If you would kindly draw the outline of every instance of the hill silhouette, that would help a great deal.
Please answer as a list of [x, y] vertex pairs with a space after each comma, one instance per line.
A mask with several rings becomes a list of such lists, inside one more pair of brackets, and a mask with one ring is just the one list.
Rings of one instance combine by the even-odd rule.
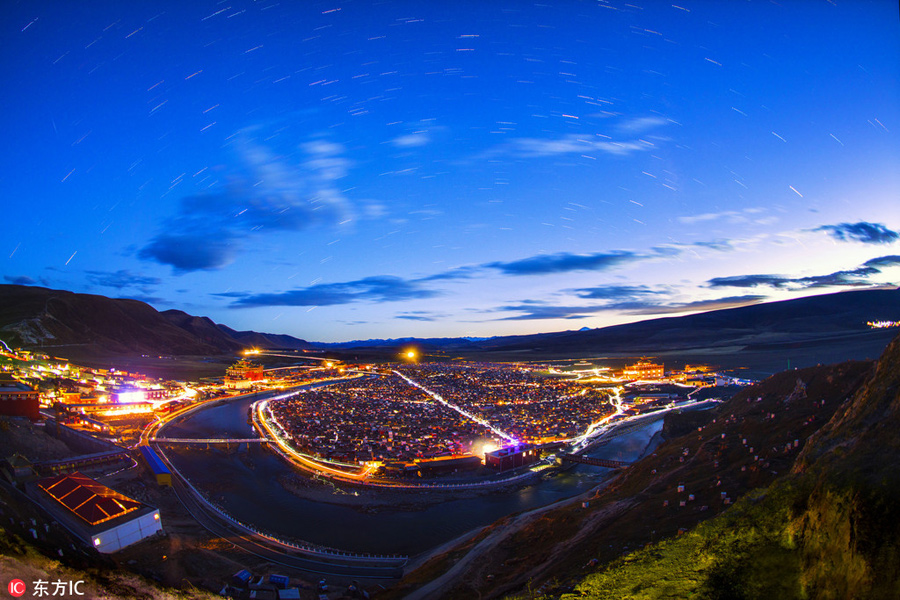
[[306, 348], [306, 342], [287, 336], [269, 336], [253, 332], [238, 332], [216, 324], [206, 317], [195, 317], [178, 310], [158, 311], [144, 302], [130, 299], [112, 299], [101, 295], [83, 294], [32, 286], [0, 285], [0, 337], [12, 346], [30, 348], [61, 356], [111, 356], [131, 354], [202, 355], [230, 354], [250, 346]]

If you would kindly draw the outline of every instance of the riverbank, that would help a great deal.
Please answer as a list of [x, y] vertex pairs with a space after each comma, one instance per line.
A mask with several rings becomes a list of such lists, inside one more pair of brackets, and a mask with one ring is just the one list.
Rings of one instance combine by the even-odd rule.
[[[528, 475], [529, 481], [517, 480], [483, 486], [433, 489], [416, 487], [406, 489], [370, 487], [356, 482], [346, 483], [319, 479], [311, 480], [270, 449], [252, 443], [241, 450], [171, 448], [167, 453], [182, 475], [227, 513], [243, 523], [280, 538], [354, 552], [415, 556], [511, 514], [516, 514], [578, 495], [592, 488], [608, 476], [608, 469], [586, 465], [578, 465], [550, 476], [553, 470]], [[254, 399], [247, 398], [212, 406], [192, 414], [175, 425], [169, 435], [190, 438], [254, 435], [247, 421], [248, 411]], [[618, 460], [618, 442], [602, 450]], [[449, 478], [444, 483], [459, 483], [459, 479]]]
[[[398, 585], [387, 592], [386, 600], [424, 600], [451, 582], [479, 559], [535, 522], [548, 512], [595, 500], [598, 494], [617, 480], [620, 472], [604, 479], [596, 485], [574, 496], [562, 499], [556, 502], [509, 516], [501, 521], [475, 529], [435, 548], [412, 557], [406, 568], [407, 575]], [[653, 452], [661, 441], [662, 422], [655, 421], [612, 440], [610, 444], [602, 449], [611, 456], [636, 461]], [[611, 511], [624, 510], [622, 505], [607, 507]]]
[[[464, 479], [442, 478], [431, 480], [394, 480], [372, 476], [372, 469], [368, 468], [351, 471], [344, 470], [348, 465], [333, 463], [303, 454], [294, 448], [289, 435], [275, 419], [267, 405], [270, 399], [256, 401], [249, 408], [254, 429], [262, 436], [270, 440], [268, 448], [298, 472], [305, 472], [314, 479], [332, 485], [335, 495], [358, 496], [358, 489], [367, 490], [379, 488], [393, 492], [401, 490], [419, 494], [439, 492], [442, 499], [452, 498], [461, 490], [474, 491], [479, 495], [481, 490], [492, 491], [514, 489], [539, 478], [533, 467], [513, 470], [507, 475], [492, 473]], [[355, 492], [344, 492], [339, 486], [351, 487]], [[467, 494], [462, 497], [472, 497]]]
[[343, 482], [336, 484], [320, 477], [310, 477], [296, 473], [289, 473], [278, 477], [277, 482], [290, 493], [305, 500], [351, 507], [362, 513], [373, 514], [392, 512], [422, 511], [433, 505], [453, 500], [470, 499], [488, 495], [506, 493], [538, 483], [542, 479], [541, 474], [535, 473], [531, 478], [523, 478], [507, 482], [499, 482], [493, 485], [463, 487], [456, 489], [449, 487], [411, 487], [407, 488], [365, 485]]

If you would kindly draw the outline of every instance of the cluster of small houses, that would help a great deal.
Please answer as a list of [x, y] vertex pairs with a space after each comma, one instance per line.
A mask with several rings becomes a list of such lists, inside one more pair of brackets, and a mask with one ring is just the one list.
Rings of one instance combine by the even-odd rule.
[[[230, 583], [226, 584], [220, 592], [221, 596], [243, 600], [299, 600], [301, 596], [301, 590], [311, 590], [310, 585], [300, 582], [292, 587], [289, 576], [276, 574], [254, 576], [248, 569], [242, 569], [233, 575]], [[370, 594], [361, 588], [358, 582], [353, 581], [341, 596], [342, 598], [361, 599], [368, 599]], [[329, 593], [329, 587], [325, 579], [321, 579], [315, 587], [315, 594], [319, 600], [326, 600], [331, 597]]]

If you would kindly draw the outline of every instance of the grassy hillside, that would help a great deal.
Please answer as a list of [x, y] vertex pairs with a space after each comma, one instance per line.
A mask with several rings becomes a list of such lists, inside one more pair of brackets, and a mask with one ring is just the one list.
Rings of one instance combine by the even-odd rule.
[[[142, 577], [112, 568], [108, 565], [74, 569], [41, 554], [19, 537], [0, 528], [0, 579], [5, 583], [13, 579], [22, 579], [30, 586], [32, 582], [39, 580], [47, 582], [62, 581], [84, 581], [78, 590], [84, 593], [83, 597], [108, 600], [211, 600], [221, 596], [194, 588], [186, 591], [165, 588]], [[48, 596], [55, 591], [53, 585], [48, 583]], [[31, 593], [24, 597], [33, 597]]]
[[[755, 598], [786, 600], [806, 598], [800, 581], [801, 561], [795, 534], [791, 527], [792, 507], [802, 496], [802, 490], [789, 486], [777, 486], [769, 492], [759, 490], [749, 494], [731, 509], [714, 519], [701, 524], [693, 531], [653, 545], [618, 559], [603, 571], [588, 576], [570, 593], [563, 594], [560, 598], [669, 599], [700, 598], [714, 600], [737, 600]], [[527, 598], [531, 595], [519, 595], [515, 598]]]
[[[711, 412], [670, 416], [664, 430], [675, 436], [593, 495], [585, 509], [579, 501], [550, 511], [518, 528], [511, 528], [441, 592], [443, 598], [500, 597], [529, 586], [558, 594], [593, 571], [649, 543], [674, 537], [728, 510], [732, 503], [752, 490], [764, 488], [790, 472], [806, 441], [838, 412], [871, 371], [871, 362], [850, 362], [781, 373], [743, 391]], [[390, 598], [398, 597], [434, 578], [435, 566], [443, 561], [441, 557], [408, 575]]]
[[790, 472], [767, 487], [748, 492], [733, 508], [687, 532], [587, 570], [595, 572], [582, 576], [569, 594], [558, 588], [545, 595], [528, 591], [509, 598], [561, 598], [660, 599], [664, 598], [743, 599], [887, 599], [900, 597], [900, 472], [895, 468], [900, 454], [900, 349], [900, 337], [887, 348], [873, 375], [852, 398], [842, 403], [830, 421], [809, 439]]

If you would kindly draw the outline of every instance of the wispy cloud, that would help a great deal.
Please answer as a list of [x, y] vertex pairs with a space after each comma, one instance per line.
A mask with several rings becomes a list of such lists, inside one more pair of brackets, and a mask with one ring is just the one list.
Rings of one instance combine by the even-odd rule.
[[861, 221], [856, 223], [842, 223], [835, 225], [824, 225], [814, 229], [811, 231], [823, 231], [827, 233], [832, 237], [840, 241], [855, 241], [868, 244], [890, 244], [900, 239], [900, 233], [887, 228], [884, 224], [878, 223], [873, 223]]
[[219, 295], [238, 298], [231, 306], [236, 307], [285, 306], [324, 306], [344, 304], [363, 301], [387, 302], [436, 297], [440, 292], [423, 287], [416, 281], [393, 276], [373, 276], [353, 281], [327, 284], [320, 284], [279, 293], [255, 294], [225, 293]]
[[497, 270], [506, 275], [546, 275], [576, 271], [602, 271], [627, 262], [644, 258], [630, 252], [618, 252], [583, 255], [563, 253], [530, 257], [516, 261], [487, 263], [480, 265], [458, 267], [431, 275], [415, 278], [405, 278], [384, 275], [368, 277], [352, 281], [320, 284], [278, 293], [257, 294], [238, 292], [228, 292], [213, 295], [236, 299], [231, 307], [266, 306], [320, 306], [346, 304], [363, 301], [397, 301], [435, 297], [444, 293], [430, 285], [434, 282], [470, 279], [489, 270]]
[[397, 136], [390, 140], [390, 144], [397, 148], [405, 150], [422, 147], [431, 144], [446, 128], [435, 123], [435, 119], [423, 119], [421, 120], [404, 124], [405, 133]]
[[423, 131], [419, 131], [399, 136], [390, 141], [396, 147], [405, 149], [419, 147], [427, 145], [430, 141], [429, 135]]
[[494, 312], [514, 312], [519, 314], [502, 318], [499, 320], [531, 320], [564, 319], [572, 320], [589, 318], [597, 313], [614, 311], [624, 314], [644, 316], [727, 309], [758, 303], [766, 299], [764, 295], [755, 295], [733, 296], [715, 299], [687, 302], [663, 302], [635, 299], [627, 299], [627, 292], [616, 301], [599, 305], [583, 306], [560, 305], [539, 301], [526, 301], [519, 304], [507, 305], [496, 308]]
[[147, 288], [159, 285], [162, 281], [158, 278], [136, 274], [134, 274], [127, 270], [119, 270], [114, 272], [90, 270], [86, 272], [88, 281], [93, 284], [105, 287], [120, 289], [131, 287]]
[[395, 315], [395, 318], [406, 320], [425, 322], [433, 322], [441, 320], [442, 318], [446, 318], [446, 315], [442, 316], [426, 311], [409, 311]]
[[636, 315], [648, 315], [671, 314], [700, 311], [710, 311], [741, 307], [762, 302], [767, 298], [763, 295], [744, 295], [742, 296], [733, 296], [721, 298], [681, 303], [649, 304], [644, 307], [637, 307], [625, 313]]
[[10, 284], [21, 285], [36, 285], [38, 282], [34, 279], [28, 276], [14, 276], [4, 275], [4, 280]]
[[[535, 275], [550, 275], [578, 271], [605, 271], [630, 262], [645, 260], [678, 253], [677, 248], [642, 256], [629, 251], [615, 251], [603, 253], [583, 254], [560, 253], [548, 255], [539, 255], [509, 262], [494, 262], [457, 267], [430, 275], [412, 278], [381, 275], [345, 282], [325, 283], [278, 293], [258, 294], [239, 292], [213, 294], [220, 297], [234, 298], [233, 307], [289, 305], [287, 306], [321, 306], [343, 304], [372, 300], [383, 301], [395, 301], [435, 297], [444, 293], [430, 284], [437, 282], [465, 280], [481, 276], [490, 271], [498, 271], [503, 275], [512, 276]], [[637, 287], [615, 286], [609, 288], [586, 288], [575, 291], [586, 298], [600, 298], [602, 294], [618, 294], [633, 298], [641, 294], [655, 294], [649, 288]], [[423, 320], [414, 313], [406, 313], [409, 320]]]
[[299, 165], [292, 165], [260, 146], [248, 143], [242, 145], [242, 156], [250, 173], [234, 181], [221, 191], [188, 196], [182, 199], [177, 213], [166, 220], [160, 232], [138, 252], [139, 258], [171, 266], [176, 273], [218, 269], [230, 263], [242, 248], [244, 240], [265, 231], [297, 231], [316, 225], [341, 223], [350, 218], [349, 204], [334, 183], [345, 175], [349, 162], [341, 156], [343, 146], [319, 140], [303, 144], [304, 158]]
[[540, 255], [514, 261], [485, 263], [483, 267], [496, 269], [507, 275], [537, 275], [570, 272], [575, 271], [602, 271], [645, 258], [631, 251], [613, 251], [615, 252], [584, 254], [560, 253], [546, 255]]
[[696, 252], [697, 249], [703, 249], [714, 250], [720, 252], [730, 252], [736, 250], [733, 240], [725, 239], [719, 239], [686, 243], [671, 243], [653, 247], [652, 250], [657, 257], [673, 257], [689, 250]]
[[587, 136], [571, 134], [562, 137], [545, 139], [539, 138], [519, 138], [511, 141], [505, 148], [506, 152], [526, 158], [533, 158], [572, 154], [582, 154], [594, 152], [599, 152], [610, 155], [623, 156], [636, 152], [653, 150], [656, 146], [648, 141], [639, 140], [613, 141], [605, 137]]
[[745, 223], [771, 224], [773, 218], [769, 216], [765, 217], [757, 216], [765, 213], [765, 209], [758, 207], [752, 207], [737, 211], [725, 211], [704, 213], [677, 217], [677, 221], [684, 224], [694, 224], [722, 220], [730, 224]]
[[620, 132], [634, 134], [640, 134], [650, 130], [667, 125], [672, 122], [662, 117], [656, 116], [646, 116], [628, 119], [620, 123], [617, 128]]
[[[824, 275], [796, 277], [790, 277], [778, 275], [762, 274], [743, 275], [713, 278], [707, 281], [708, 286], [712, 288], [728, 287], [745, 288], [768, 287], [778, 289], [790, 289], [794, 290], [829, 287], [858, 287], [871, 285], [867, 279], [873, 275], [880, 274], [880, 270], [869, 261], [862, 266], [854, 269], [839, 271]], [[885, 263], [878, 266], [889, 266], [889, 260], [896, 257], [883, 257], [873, 261], [881, 261]]]
[[865, 262], [863, 266], [872, 267], [885, 267], [900, 266], [900, 256], [896, 255], [889, 255], [871, 259]]
[[479, 158], [508, 155], [524, 158], [537, 158], [570, 155], [585, 155], [602, 154], [619, 157], [657, 149], [657, 142], [669, 141], [665, 137], [655, 136], [642, 136], [646, 132], [663, 127], [671, 123], [668, 119], [653, 116], [628, 119], [612, 126], [613, 136], [598, 132], [540, 137], [524, 137], [511, 139], [480, 154]]
[[523, 303], [503, 306], [496, 308], [491, 312], [515, 312], [520, 314], [504, 317], [499, 320], [532, 320], [565, 319], [571, 320], [588, 318], [595, 313], [610, 310], [604, 306], [565, 306], [535, 301], [524, 301]]
[[631, 301], [642, 298], [664, 294], [664, 292], [641, 285], [637, 286], [607, 285], [603, 285], [589, 288], [580, 288], [573, 290], [579, 297], [589, 299], [594, 299], [615, 301], [619, 302], [624, 301]]
[[463, 266], [454, 268], [431, 275], [418, 278], [414, 281], [420, 282], [441, 281], [469, 279], [476, 275], [481, 268], [477, 266]]

